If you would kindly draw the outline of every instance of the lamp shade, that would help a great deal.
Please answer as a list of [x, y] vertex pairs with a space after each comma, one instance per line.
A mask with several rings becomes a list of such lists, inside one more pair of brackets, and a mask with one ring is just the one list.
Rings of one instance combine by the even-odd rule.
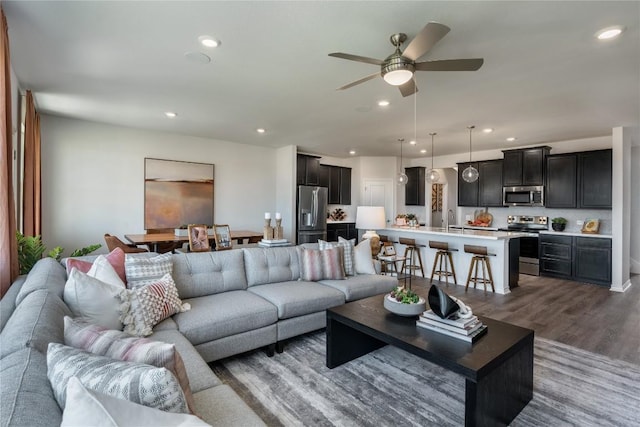
[[358, 206], [356, 216], [356, 228], [359, 229], [371, 230], [382, 229], [386, 227], [385, 211], [383, 206]]

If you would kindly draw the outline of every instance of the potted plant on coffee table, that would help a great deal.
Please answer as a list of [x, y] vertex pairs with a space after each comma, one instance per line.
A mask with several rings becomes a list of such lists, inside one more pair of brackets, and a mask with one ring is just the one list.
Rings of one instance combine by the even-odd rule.
[[566, 218], [562, 217], [557, 217], [552, 219], [552, 227], [554, 231], [562, 231], [565, 229], [567, 222], [568, 222]]

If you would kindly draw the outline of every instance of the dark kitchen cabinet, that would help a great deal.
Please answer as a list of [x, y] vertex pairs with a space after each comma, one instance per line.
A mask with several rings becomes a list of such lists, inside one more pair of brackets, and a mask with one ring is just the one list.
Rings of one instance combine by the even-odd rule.
[[574, 237], [574, 280], [609, 286], [611, 283], [611, 271], [612, 267], [611, 254], [611, 239], [607, 238], [581, 237]]
[[504, 155], [503, 162], [503, 186], [539, 186], [544, 185], [545, 158], [549, 154], [550, 148], [545, 146], [525, 149], [511, 150], [507, 150], [503, 151]]
[[327, 241], [338, 241], [338, 237], [342, 237], [346, 239], [352, 239], [357, 238], [357, 230], [355, 227], [355, 223], [335, 223], [327, 222]]
[[319, 185], [320, 169], [319, 157], [301, 154], [297, 154], [297, 185]]
[[561, 278], [607, 286], [611, 285], [611, 238], [606, 238], [540, 234], [539, 238], [540, 268], [540, 275]]
[[546, 175], [545, 198], [545, 206], [548, 208], [577, 208], [577, 172], [578, 162], [576, 153], [551, 155], [546, 158]]
[[611, 209], [612, 205], [612, 149], [598, 150], [578, 153], [578, 206], [582, 208], [599, 209]]
[[351, 205], [351, 168], [328, 165], [320, 165], [321, 173], [321, 185], [325, 184], [328, 188], [328, 204]]
[[470, 165], [477, 169], [478, 167], [478, 162], [467, 163], [458, 163], [458, 206], [463, 206], [474, 207], [478, 206], [478, 196], [479, 180], [469, 183], [465, 181], [462, 176], [462, 172]]
[[405, 205], [410, 206], [425, 206], [425, 176], [426, 167], [410, 167], [404, 169], [408, 179], [405, 189]]
[[478, 182], [478, 205], [484, 207], [503, 207], [502, 184], [503, 161], [499, 159], [488, 161], [478, 162], [479, 179]]

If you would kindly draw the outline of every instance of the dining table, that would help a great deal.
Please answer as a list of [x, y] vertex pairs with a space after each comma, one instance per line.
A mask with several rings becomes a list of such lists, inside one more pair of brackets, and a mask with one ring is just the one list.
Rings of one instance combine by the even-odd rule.
[[[157, 253], [158, 245], [164, 243], [180, 242], [187, 243], [189, 242], [189, 236], [178, 236], [173, 233], [153, 233], [149, 234], [125, 234], [125, 239], [129, 242], [135, 245], [147, 245], [155, 252]], [[257, 238], [263, 237], [264, 233], [246, 230], [231, 230], [230, 232], [231, 240], [243, 244], [244, 239]], [[209, 239], [212, 248], [214, 247], [215, 237], [210, 234]]]

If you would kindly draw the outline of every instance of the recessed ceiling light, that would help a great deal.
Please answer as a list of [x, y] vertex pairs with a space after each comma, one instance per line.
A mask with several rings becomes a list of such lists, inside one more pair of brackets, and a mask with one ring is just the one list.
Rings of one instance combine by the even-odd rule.
[[416, 141], [414, 140], [412, 140], [408, 142], [410, 143], [408, 144], [412, 145], [416, 145]]
[[378, 106], [383, 107], [389, 106], [390, 104], [390, 102], [386, 100], [382, 100], [378, 101]]
[[509, 137], [505, 139], [507, 140], [505, 141], [512, 142], [517, 140], [517, 138], [513, 137]]
[[422, 149], [421, 148], [420, 153], [425, 154], [427, 153], [427, 150], [426, 149]]
[[255, 130], [259, 133], [261, 133], [261, 134], [266, 132], [266, 129], [262, 128], [258, 128]]
[[177, 117], [177, 113], [168, 111], [164, 113], [167, 118], [173, 118]]
[[489, 133], [493, 132], [494, 129], [492, 128], [484, 128], [483, 131], [485, 133]]
[[354, 150], [350, 150], [349, 153], [351, 155], [355, 155], [356, 153], [356, 151]]
[[609, 40], [617, 37], [624, 31], [625, 27], [623, 26], [612, 26], [610, 27], [604, 28], [598, 31], [595, 35], [596, 38], [600, 40]]
[[217, 47], [221, 45], [221, 42], [208, 35], [203, 35], [198, 38], [198, 39], [200, 43], [204, 46], [209, 48], [213, 48]]

